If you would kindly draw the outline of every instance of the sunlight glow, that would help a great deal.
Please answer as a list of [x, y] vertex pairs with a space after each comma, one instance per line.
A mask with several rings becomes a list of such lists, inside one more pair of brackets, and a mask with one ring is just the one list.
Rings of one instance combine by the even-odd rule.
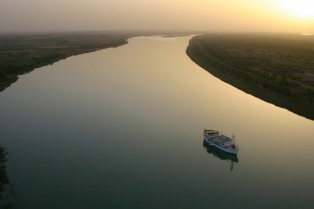
[[312, 0], [276, 0], [276, 4], [277, 3], [279, 8], [288, 13], [299, 18], [309, 19], [314, 18], [314, 1]]

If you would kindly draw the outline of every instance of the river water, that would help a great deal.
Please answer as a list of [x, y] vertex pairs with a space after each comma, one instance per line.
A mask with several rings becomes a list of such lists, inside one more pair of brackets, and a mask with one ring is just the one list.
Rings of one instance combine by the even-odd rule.
[[[66, 209], [70, 208], [87, 209], [172, 208], [218, 208], [223, 209], [236, 208], [243, 209], [260, 208], [289, 209], [313, 207], [314, 173], [314, 122], [251, 96], [219, 80], [192, 62], [185, 53], [190, 37], [165, 38], [159, 37], [137, 37], [129, 40], [129, 44], [116, 48], [71, 57], [21, 76], [19, 80], [0, 94], [0, 122], [1, 144], [9, 149], [8, 173], [14, 193], [11, 199], [12, 205], [22, 209]], [[229, 136], [235, 134], [240, 150], [237, 158], [203, 146], [203, 128], [217, 129]]]

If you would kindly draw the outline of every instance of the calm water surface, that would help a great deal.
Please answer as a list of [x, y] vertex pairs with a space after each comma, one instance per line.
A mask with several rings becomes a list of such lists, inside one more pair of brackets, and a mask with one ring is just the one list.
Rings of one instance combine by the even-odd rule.
[[[212, 208], [227, 209], [231, 208], [248, 209], [256, 208], [293, 209], [313, 208], [314, 174], [314, 122], [304, 118], [253, 97], [215, 78], [192, 62], [185, 53], [190, 37], [171, 38], [151, 37], [130, 38], [130, 44], [120, 47], [72, 57], [49, 66], [39, 68], [29, 74], [21, 76], [20, 80], [0, 94], [0, 122], [1, 144], [8, 148], [9, 156], [8, 168], [9, 176], [14, 188], [13, 204], [22, 209], [66, 209], [71, 208], [82, 209], [177, 208]], [[202, 132], [204, 128], [214, 128], [222, 131], [227, 135], [235, 134], [240, 151], [237, 159], [203, 146]]]

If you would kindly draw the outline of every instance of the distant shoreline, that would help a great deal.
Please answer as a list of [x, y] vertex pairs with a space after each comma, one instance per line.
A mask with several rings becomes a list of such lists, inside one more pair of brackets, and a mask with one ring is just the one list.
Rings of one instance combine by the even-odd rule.
[[[301, 116], [314, 120], [314, 88], [313, 81], [308, 80], [303, 81], [302, 74], [294, 70], [293, 64], [303, 65], [302, 69], [305, 73], [314, 75], [314, 66], [308, 65], [308, 60], [300, 58], [301, 54], [294, 55], [298, 49], [294, 50], [293, 46], [290, 48], [286, 45], [282, 48], [278, 42], [267, 42], [270, 37], [266, 37], [264, 40], [260, 38], [255, 40], [261, 40], [261, 44], [257, 43], [255, 47], [253, 42], [247, 41], [246, 37], [241, 41], [239, 37], [235, 38], [230, 36], [222, 37], [206, 35], [200, 35], [191, 39], [186, 51], [187, 55], [197, 64], [216, 77], [243, 91], [259, 98], [263, 100], [287, 109]], [[291, 57], [286, 58], [276, 51], [283, 51]], [[284, 44], [295, 44], [287, 37], [287, 43], [283, 40]], [[287, 58], [295, 61], [291, 64], [285, 64]], [[258, 51], [262, 47], [266, 55]], [[299, 45], [297, 47], [301, 47], [300, 40], [297, 40]], [[284, 70], [277, 70], [283, 65]], [[272, 59], [278, 62], [275, 66]], [[250, 50], [249, 54], [245, 54], [246, 50]], [[255, 51], [261, 54], [256, 55]], [[302, 43], [305, 47], [307, 43]], [[270, 57], [274, 54], [274, 58]]]
[[18, 76], [32, 71], [37, 68], [44, 66], [49, 65], [72, 56], [96, 51], [104, 49], [118, 47], [127, 44], [129, 38], [134, 37], [131, 35], [97, 34], [39, 34], [35, 35], [18, 35], [20, 36], [2, 35], [0, 38], [0, 92], [2, 91], [18, 80]]
[[84, 32], [62, 33], [42, 33], [0, 34], [0, 92], [4, 90], [18, 80], [18, 76], [28, 73], [37, 68], [49, 65], [72, 56], [88, 53], [109, 48], [113, 48], [128, 44], [128, 39], [131, 38], [141, 36], [154, 36], [156, 35], [164, 37], [178, 37], [185, 36], [189, 33], [159, 32], [155, 32], [132, 32], [128, 33], [100, 32]]

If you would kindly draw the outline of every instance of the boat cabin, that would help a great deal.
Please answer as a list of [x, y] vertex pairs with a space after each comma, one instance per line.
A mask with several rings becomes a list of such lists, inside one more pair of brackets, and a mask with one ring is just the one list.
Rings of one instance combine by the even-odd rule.
[[219, 135], [219, 131], [215, 130], [208, 130], [204, 129], [204, 134], [205, 134], [209, 136], [215, 136]]

